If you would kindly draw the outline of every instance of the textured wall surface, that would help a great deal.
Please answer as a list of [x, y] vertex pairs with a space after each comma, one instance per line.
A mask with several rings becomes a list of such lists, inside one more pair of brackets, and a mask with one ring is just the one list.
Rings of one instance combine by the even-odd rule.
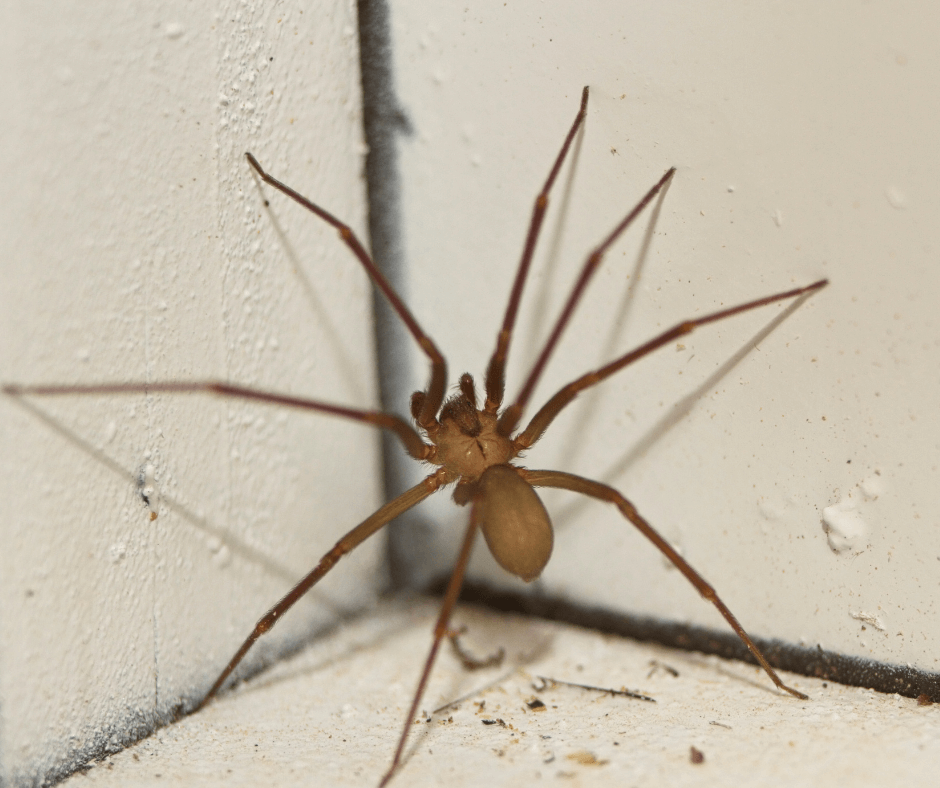
[[[215, 4], [147, 3], [32, 4], [14, 11], [4, 24], [3, 216], [0, 303], [0, 380], [5, 383], [148, 381], [213, 377], [367, 408], [376, 402], [368, 280], [332, 230], [270, 189], [260, 190], [243, 157], [249, 148], [270, 169], [363, 231], [366, 226], [356, 9], [349, 1], [266, 9], [223, 0]], [[376, 507], [379, 491], [376, 435], [367, 428], [324, 417], [202, 397], [136, 396], [0, 399], [0, 781], [12, 785], [56, 774], [82, 758], [133, 739], [205, 691], [256, 621], [339, 537]], [[376, 539], [258, 647], [253, 661], [271, 656], [369, 598], [381, 582], [381, 542]]]

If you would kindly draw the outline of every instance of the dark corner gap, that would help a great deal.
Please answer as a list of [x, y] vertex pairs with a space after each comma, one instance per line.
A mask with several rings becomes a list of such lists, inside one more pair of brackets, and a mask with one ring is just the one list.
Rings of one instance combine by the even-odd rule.
[[[757, 664], [745, 645], [733, 632], [721, 632], [698, 626], [615, 611], [581, 604], [559, 597], [527, 594], [499, 589], [480, 582], [466, 581], [459, 599], [503, 612], [512, 612], [565, 623], [637, 640]], [[851, 686], [865, 687], [881, 692], [940, 702], [940, 674], [841, 654], [818, 647], [801, 646], [779, 640], [753, 637], [754, 641], [775, 668]], [[449, 577], [436, 580], [429, 589], [441, 595]]]
[[[368, 149], [365, 168], [367, 186], [369, 239], [372, 255], [378, 267], [407, 302], [407, 262], [405, 257], [401, 202], [401, 181], [397, 152], [398, 138], [412, 134], [411, 124], [398, 99], [395, 88], [391, 31], [391, 14], [387, 0], [358, 0], [360, 64], [362, 82], [364, 135]], [[373, 307], [380, 403], [383, 410], [404, 415], [413, 377], [411, 361], [413, 342], [400, 319], [377, 288], [373, 288]], [[420, 567], [427, 564], [428, 557], [421, 554], [421, 546], [429, 543], [429, 525], [419, 513], [407, 512], [388, 527], [387, 561], [392, 589], [414, 587], [420, 580]], [[396, 436], [383, 430], [381, 441], [385, 500], [390, 500], [415, 483], [413, 462], [403, 452]]]

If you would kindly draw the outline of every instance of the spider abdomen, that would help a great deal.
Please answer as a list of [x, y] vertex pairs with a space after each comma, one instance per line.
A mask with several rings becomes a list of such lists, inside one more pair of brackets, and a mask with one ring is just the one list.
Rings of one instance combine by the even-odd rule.
[[548, 562], [553, 549], [553, 532], [549, 515], [533, 487], [510, 465], [492, 465], [483, 473], [476, 488], [474, 497], [480, 510], [479, 524], [491, 553], [502, 568], [528, 582], [537, 578]]

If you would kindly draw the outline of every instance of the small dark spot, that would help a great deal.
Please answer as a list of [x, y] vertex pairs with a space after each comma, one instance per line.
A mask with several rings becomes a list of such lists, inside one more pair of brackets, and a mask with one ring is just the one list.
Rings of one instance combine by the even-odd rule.
[[545, 704], [540, 700], [536, 698], [526, 703], [529, 709], [536, 711], [542, 711], [546, 709]]
[[921, 694], [916, 699], [919, 706], [927, 706], [932, 705], [933, 702], [927, 694]]
[[504, 720], [500, 718], [495, 719], [484, 719], [480, 721], [485, 725], [498, 725], [504, 728], [508, 727], [507, 726]]
[[690, 763], [698, 765], [704, 763], [705, 759], [704, 753], [693, 746], [690, 746]]
[[649, 664], [651, 668], [646, 678], [652, 677], [659, 669], [662, 669], [670, 675], [674, 677], [679, 677], [679, 671], [668, 665], [657, 660], [650, 660]]
[[599, 759], [594, 753], [584, 750], [567, 755], [566, 758], [576, 762], [583, 766], [602, 766], [606, 765], [610, 762], [605, 759]]
[[850, 458], [848, 461], [847, 459], [847, 464], [851, 464], [852, 460]]

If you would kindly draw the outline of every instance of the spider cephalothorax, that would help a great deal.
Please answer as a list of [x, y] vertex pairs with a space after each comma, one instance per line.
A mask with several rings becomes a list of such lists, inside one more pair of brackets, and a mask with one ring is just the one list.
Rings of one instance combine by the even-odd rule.
[[[471, 375], [465, 373], [460, 380], [460, 392], [447, 400], [441, 408], [438, 418], [428, 422], [423, 427], [431, 446], [426, 458], [428, 462], [441, 466], [448, 476], [448, 482], [457, 481], [461, 484], [475, 483], [489, 466], [508, 463], [518, 452], [510, 439], [499, 431], [496, 413], [477, 408], [474, 383]], [[425, 392], [416, 392], [412, 395], [411, 406], [413, 417], [418, 420], [425, 401]], [[458, 503], [467, 503], [465, 498]]]

